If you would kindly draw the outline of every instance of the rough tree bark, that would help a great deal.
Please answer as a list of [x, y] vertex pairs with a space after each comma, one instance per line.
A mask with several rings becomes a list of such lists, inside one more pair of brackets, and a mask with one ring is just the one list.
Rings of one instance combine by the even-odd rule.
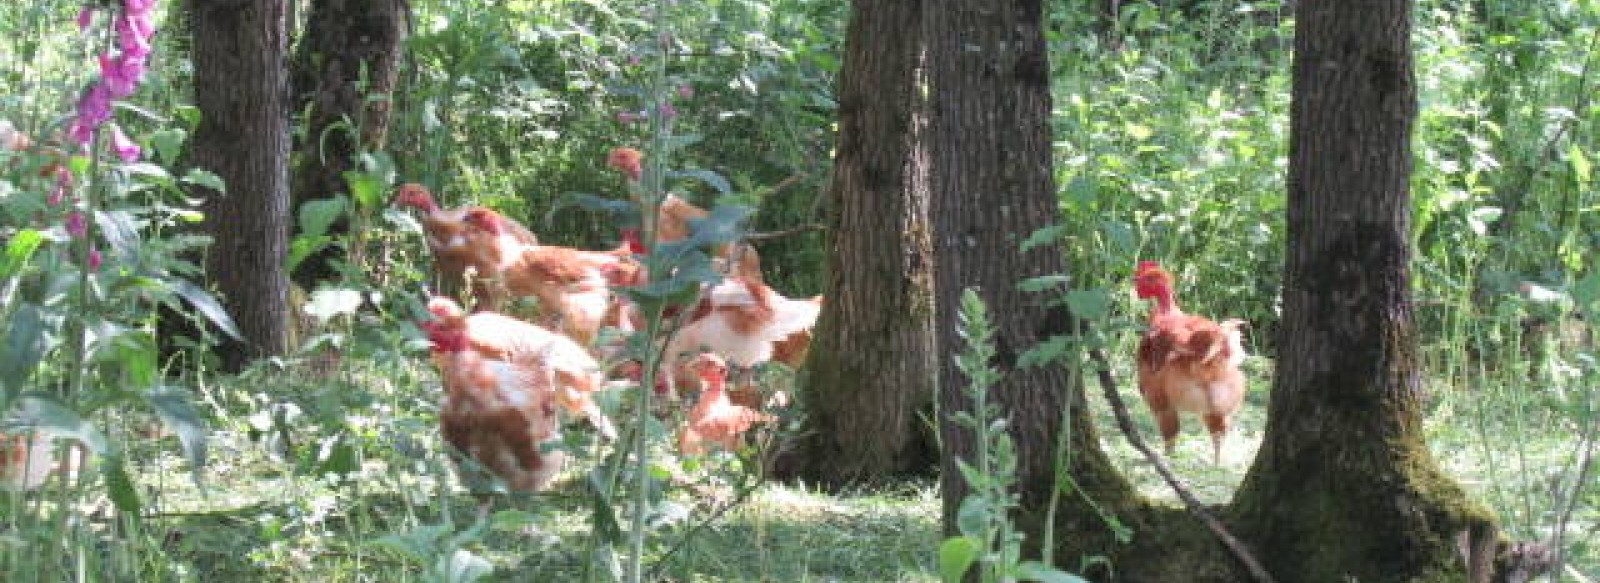
[[931, 252], [923, 153], [916, 145], [924, 120], [919, 97], [920, 28], [906, 24], [919, 22], [925, 4], [919, 0], [856, 0], [838, 89], [840, 126], [830, 197], [827, 298], [806, 369], [804, 388], [808, 397], [807, 436], [801, 446], [802, 475], [809, 480], [835, 487], [875, 482], [905, 474], [932, 472], [936, 457], [930, 434], [919, 414], [931, 411], [935, 365]]
[[[307, 19], [305, 33], [296, 48], [292, 68], [295, 113], [306, 113], [304, 138], [296, 145], [297, 159], [292, 178], [293, 206], [297, 209], [308, 201], [330, 198], [347, 190], [342, 174], [353, 168], [358, 149], [377, 151], [385, 148], [391, 103], [386, 97], [394, 91], [409, 8], [406, 0], [313, 0]], [[330, 246], [306, 258], [294, 271], [295, 282], [307, 290], [338, 275], [334, 260], [340, 256], [340, 247]], [[342, 219], [331, 226], [329, 234], [337, 237], [348, 232], [349, 222]], [[356, 127], [338, 127], [352, 123]]]
[[226, 369], [235, 371], [254, 358], [285, 353], [288, 333], [286, 259], [289, 209], [288, 175], [289, 129], [286, 53], [285, 0], [189, 0], [193, 46], [195, 97], [202, 119], [192, 139], [191, 154], [194, 165], [213, 171], [226, 182], [226, 194], [197, 187], [204, 200], [205, 228], [213, 238], [205, 263], [209, 283], [217, 289], [244, 337], [244, 342], [227, 342], [218, 349]]
[[954, 0], [927, 12], [928, 98], [932, 107], [928, 134], [932, 222], [935, 234], [937, 339], [938, 343], [940, 426], [945, 452], [941, 482], [945, 530], [954, 531], [955, 513], [968, 488], [954, 464], [957, 457], [970, 459], [975, 446], [971, 433], [950, 423], [949, 413], [971, 407], [963, 392], [967, 382], [951, 359], [962, 347], [957, 332], [957, 308], [962, 289], [975, 286], [989, 306], [996, 326], [997, 361], [992, 364], [1006, 376], [992, 391], [1008, 417], [1018, 455], [1019, 519], [1032, 544], [1041, 543], [1044, 510], [1057, 492], [1056, 465], [1064, 457], [1055, 445], [1064, 421], [1070, 424], [1070, 462], [1066, 467], [1082, 491], [1061, 495], [1057, 529], [1088, 549], [1110, 549], [1109, 530], [1084, 501], [1086, 495], [1113, 513], [1123, 514], [1140, 505], [1125, 480], [1108, 464], [1087, 411], [1081, 384], [1071, 382], [1066, 370], [1058, 366], [1019, 368], [1016, 361], [1023, 352], [1052, 336], [1069, 333], [1073, 319], [1051, 294], [1025, 294], [1017, 288], [1021, 279], [1067, 272], [1059, 246], [1045, 244], [1020, 253], [1020, 245], [1031, 233], [1058, 220], [1051, 156], [1049, 69], [1039, 0]]
[[1422, 398], [1409, 288], [1409, 214], [1410, 138], [1417, 107], [1410, 38], [1411, 1], [1304, 0], [1299, 6], [1294, 54], [1286, 260], [1279, 361], [1264, 440], [1255, 463], [1236, 496], [1233, 512], [1260, 549], [1260, 557], [1280, 581], [1489, 581], [1496, 549], [1494, 520], [1438, 468], [1423, 439], [1420, 413]]

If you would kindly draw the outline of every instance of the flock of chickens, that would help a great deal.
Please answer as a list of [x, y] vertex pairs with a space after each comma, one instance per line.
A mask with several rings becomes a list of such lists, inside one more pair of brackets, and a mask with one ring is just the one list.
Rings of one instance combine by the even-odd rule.
[[[547, 489], [563, 464], [564, 453], [548, 445], [560, 438], [564, 415], [583, 416], [604, 439], [616, 439], [617, 430], [593, 398], [597, 391], [638, 386], [641, 366], [625, 357], [626, 335], [645, 328], [641, 312], [617, 288], [644, 284], [648, 278], [639, 256], [647, 251], [635, 231], [623, 231], [624, 243], [615, 250], [591, 251], [541, 244], [530, 230], [486, 207], [440, 208], [426, 188], [410, 183], [399, 188], [393, 202], [418, 211], [439, 280], [466, 282], [461, 293], [475, 309], [470, 312], [455, 299], [437, 295], [427, 303], [431, 319], [422, 323], [445, 389], [440, 412], [441, 434], [455, 450], [471, 459], [462, 469], [489, 470], [515, 492]], [[665, 345], [657, 392], [675, 399], [680, 393], [699, 392], [677, 437], [683, 454], [703, 454], [712, 446], [736, 450], [745, 431], [773, 418], [761, 411], [761, 392], [753, 387], [728, 388], [729, 367], [744, 369], [775, 359], [796, 367], [804, 357], [823, 298], [788, 299], [767, 286], [761, 277], [758, 255], [745, 243], [713, 249], [726, 273], [720, 283], [708, 286]], [[669, 194], [658, 212], [658, 242], [681, 241], [708, 212]], [[538, 300], [530, 322], [498, 311], [522, 296]], [[608, 327], [624, 334], [601, 334]]]
[[[435, 296], [428, 303], [429, 320], [423, 323], [445, 390], [439, 418], [444, 439], [473, 462], [462, 469], [488, 469], [516, 492], [547, 489], [561, 468], [565, 454], [546, 445], [560, 439], [563, 414], [583, 416], [604, 439], [615, 439], [617, 430], [592, 397], [601, 390], [639, 386], [641, 365], [626, 359], [625, 336], [645, 328], [641, 311], [616, 290], [645, 284], [649, 277], [639, 258], [648, 251], [635, 230], [624, 230], [617, 250], [591, 251], [541, 244], [529, 229], [485, 206], [441, 209], [425, 186], [410, 183], [399, 187], [393, 203], [417, 210], [439, 281], [465, 283], [460, 293], [473, 310], [448, 296]], [[725, 278], [705, 288], [675, 334], [665, 342], [657, 392], [675, 399], [681, 394], [698, 393], [677, 438], [681, 453], [704, 454], [712, 446], [735, 451], [746, 431], [773, 418], [762, 411], [762, 392], [753, 386], [727, 387], [731, 367], [742, 371], [771, 360], [798, 367], [804, 359], [823, 298], [788, 299], [764, 284], [757, 251], [742, 241], [713, 248]], [[1170, 455], [1182, 412], [1200, 416], [1212, 436], [1214, 461], [1220, 464], [1222, 441], [1245, 395], [1240, 320], [1213, 321], [1184, 313], [1176, 304], [1172, 276], [1153, 261], [1140, 261], [1134, 274], [1137, 297], [1155, 301], [1148, 327], [1137, 346], [1137, 385], [1156, 421]], [[28, 490], [41, 484], [55, 469], [48, 436], [0, 433], [0, 486]], [[670, 194], [660, 205], [656, 221], [658, 243], [687, 239], [708, 212]], [[537, 311], [530, 322], [497, 311], [522, 296], [537, 299]], [[638, 181], [638, 152], [622, 147], [608, 163]], [[0, 135], [0, 146], [18, 150], [28, 147], [24, 136]], [[623, 334], [601, 335], [606, 327]]]

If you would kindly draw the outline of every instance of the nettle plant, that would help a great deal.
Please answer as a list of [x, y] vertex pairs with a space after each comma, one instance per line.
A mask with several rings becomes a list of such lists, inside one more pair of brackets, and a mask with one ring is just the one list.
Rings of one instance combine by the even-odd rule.
[[[0, 112], [12, 128], [0, 161], [0, 234], [4, 239], [0, 268], [0, 405], [6, 445], [28, 443], [27, 454], [52, 457], [57, 484], [26, 495], [55, 498], [54, 513], [79, 513], [84, 506], [67, 502], [106, 496], [123, 519], [136, 528], [143, 503], [117, 439], [129, 425], [157, 417], [178, 435], [196, 482], [205, 463], [206, 430], [184, 387], [169, 383], [156, 341], [157, 308], [164, 306], [211, 321], [224, 333], [236, 334], [232, 321], [212, 296], [190, 281], [199, 269], [177, 256], [204, 243], [204, 239], [181, 234], [180, 226], [200, 219], [180, 187], [186, 181], [221, 188], [216, 176], [197, 170], [178, 178], [170, 170], [195, 119], [163, 119], [128, 103], [143, 81], [151, 54], [157, 5], [154, 0], [93, 1], [82, 8], [76, 24], [95, 59], [82, 65], [94, 74], [76, 95], [35, 96], [34, 103], [71, 103], [71, 114], [51, 123], [27, 123], [54, 117], [45, 111]], [[93, 528], [86, 516], [70, 520], [21, 512], [2, 517], [17, 531], [32, 533], [39, 543], [68, 546], [59, 566], [83, 573], [110, 559], [66, 531]], [[0, 561], [9, 566], [51, 555], [28, 546], [5, 546]], [[156, 127], [141, 144], [123, 127]], [[50, 479], [43, 475], [16, 485], [27, 491]], [[11, 554], [20, 547], [27, 556]]]

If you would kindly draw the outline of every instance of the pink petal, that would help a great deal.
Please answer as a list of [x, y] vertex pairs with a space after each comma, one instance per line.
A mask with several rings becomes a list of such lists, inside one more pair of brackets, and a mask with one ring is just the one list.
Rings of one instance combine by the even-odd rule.
[[91, 249], [89, 253], [88, 262], [88, 267], [90, 271], [98, 271], [103, 262], [103, 257], [101, 253], [98, 249]]
[[127, 136], [117, 124], [111, 124], [112, 147], [118, 156], [125, 162], [134, 162], [139, 160], [142, 152], [141, 147]]
[[80, 11], [76, 19], [76, 22], [81, 32], [85, 31], [92, 25], [96, 10], [94, 6], [84, 6]]

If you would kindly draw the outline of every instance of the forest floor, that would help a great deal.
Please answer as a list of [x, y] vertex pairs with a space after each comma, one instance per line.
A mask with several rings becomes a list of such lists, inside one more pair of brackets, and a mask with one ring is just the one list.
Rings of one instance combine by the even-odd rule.
[[[530, 497], [496, 499], [493, 520], [473, 529], [477, 501], [463, 490], [439, 448], [429, 406], [433, 388], [423, 369], [413, 383], [403, 374], [381, 381], [388, 386], [355, 404], [362, 412], [320, 419], [314, 408], [351, 410], [350, 393], [339, 381], [294, 383], [299, 396], [216, 427], [203, 493], [196, 489], [174, 447], [148, 452], [149, 466], [138, 473], [159, 478], [149, 499], [160, 503], [146, 527], [163, 540], [166, 556], [201, 581], [448, 581], [431, 576], [483, 562], [494, 567], [493, 581], [579, 581], [588, 553], [591, 507], [583, 480], [593, 465], [576, 454], [553, 491]], [[712, 507], [731, 507], [663, 562], [659, 547], [645, 564], [661, 564], [660, 576], [669, 581], [908, 582], [938, 581], [933, 553], [938, 543], [940, 505], [935, 481], [908, 483], [885, 490], [832, 495], [794, 484], [762, 483], [742, 503], [734, 504], [734, 487], [714, 476], [668, 494], [683, 512], [664, 515], [655, 527], [660, 540], [674, 541]], [[1546, 522], [1551, 503], [1526, 476], [1549, 476], [1568, 461], [1571, 434], [1492, 422], [1475, 424], [1463, 409], [1483, 402], [1446, 396], [1434, 400], [1426, 427], [1441, 464], [1510, 523], [1512, 536], [1522, 538]], [[1204, 502], [1225, 504], [1248, 468], [1264, 431], [1269, 363], [1254, 356], [1247, 364], [1254, 382], [1218, 465], [1211, 463], [1209, 442], [1199, 424], [1187, 419], [1170, 463]], [[1089, 389], [1106, 451], [1147, 496], [1176, 504], [1176, 498], [1116, 429], [1096, 386]], [[1571, 582], [1588, 583], [1600, 572], [1594, 511], [1574, 517]], [[1147, 441], [1160, 443], [1136, 390], [1127, 383], [1119, 388]], [[1485, 459], [1506, 452], [1484, 448], [1496, 435], [1523, 443], [1518, 461]], [[232, 386], [212, 394], [215, 401], [254, 401], [267, 395]], [[302, 451], [286, 459], [273, 451]]]

